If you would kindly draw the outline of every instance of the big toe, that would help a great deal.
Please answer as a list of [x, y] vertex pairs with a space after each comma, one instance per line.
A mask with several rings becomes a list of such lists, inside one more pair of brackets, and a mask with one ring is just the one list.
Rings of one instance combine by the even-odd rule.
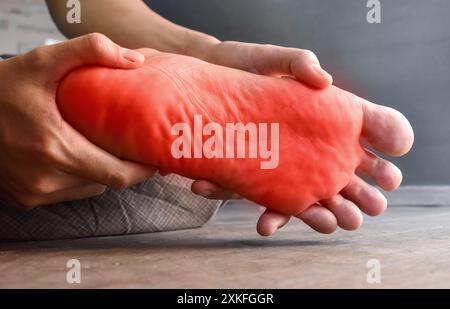
[[364, 115], [364, 121], [362, 134], [364, 139], [373, 147], [377, 150], [389, 156], [401, 156], [409, 152], [414, 142], [414, 133], [411, 125], [404, 115], [398, 111], [388, 107], [375, 104], [363, 99], [362, 103]]

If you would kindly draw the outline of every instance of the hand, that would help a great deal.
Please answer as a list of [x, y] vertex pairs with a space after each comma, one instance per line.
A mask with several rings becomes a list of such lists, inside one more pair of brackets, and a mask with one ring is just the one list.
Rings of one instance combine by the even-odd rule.
[[290, 76], [312, 87], [321, 88], [325, 88], [331, 85], [333, 81], [331, 75], [321, 68], [319, 61], [315, 54], [308, 50], [289, 48], [271, 45], [265, 45], [237, 42], [223, 42], [212, 46], [204, 56], [204, 60], [216, 64], [234, 68], [258, 74], [272, 76]]
[[29, 209], [41, 205], [87, 198], [103, 193], [106, 186], [118, 189], [124, 188], [151, 177], [156, 171], [153, 167], [145, 166], [121, 160], [113, 156], [92, 144], [63, 120], [59, 113], [55, 102], [56, 90], [61, 79], [70, 71], [80, 66], [96, 64], [126, 69], [136, 69], [144, 63], [144, 56], [137, 52], [122, 48], [101, 34], [91, 34], [53, 46], [40, 47], [28, 53], [0, 63], [0, 154], [0, 191], [2, 196], [21, 208]]
[[[234, 42], [223, 42], [213, 47], [206, 53], [205, 60], [220, 65], [227, 66], [252, 72], [257, 74], [281, 76], [291, 76], [304, 83], [313, 87], [324, 88], [332, 84], [332, 77], [322, 69], [316, 56], [311, 51], [268, 45], [262, 45]], [[355, 175], [350, 184], [337, 195], [312, 206], [296, 217], [303, 221], [317, 231], [324, 233], [333, 233], [338, 226], [346, 230], [354, 230], [361, 226], [363, 218], [362, 212], [373, 216], [381, 214], [387, 206], [387, 201], [380, 191]], [[364, 100], [363, 104], [365, 117], [363, 134], [362, 138], [366, 139], [372, 147], [384, 154], [395, 156], [399, 156], [408, 152], [413, 142], [413, 132], [407, 120], [399, 113], [389, 108], [379, 106]], [[401, 171], [391, 163], [380, 158], [367, 150], [358, 172], [369, 177], [378, 185], [385, 190], [394, 190], [399, 186], [402, 180]], [[261, 216], [257, 225], [258, 232], [264, 236], [269, 236], [288, 222], [290, 217], [267, 209]], [[238, 198], [238, 196], [207, 181], [200, 180], [195, 182], [192, 187], [193, 192], [210, 198], [223, 199]], [[391, 132], [397, 132], [394, 137]]]

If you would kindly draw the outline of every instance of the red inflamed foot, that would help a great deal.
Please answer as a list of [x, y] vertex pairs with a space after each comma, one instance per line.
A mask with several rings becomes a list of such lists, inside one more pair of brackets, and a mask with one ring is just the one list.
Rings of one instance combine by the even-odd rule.
[[[298, 215], [321, 201], [332, 203], [334, 198], [354, 180], [356, 169], [371, 169], [377, 158], [361, 146], [362, 141], [372, 143], [375, 149], [382, 140], [378, 137], [396, 126], [390, 121], [375, 124], [384, 127], [376, 133], [367, 129], [366, 109], [382, 108], [334, 86], [316, 90], [292, 79], [263, 76], [211, 64], [194, 58], [148, 50], [139, 50], [146, 55], [145, 65], [135, 70], [125, 70], [94, 66], [76, 69], [62, 81], [57, 94], [57, 102], [63, 118], [91, 141], [111, 153], [121, 158], [157, 167], [163, 173], [175, 173], [189, 178], [207, 180], [281, 214]], [[405, 145], [400, 149], [391, 148], [387, 152], [391, 155], [403, 155], [412, 145]], [[389, 109], [390, 116], [407, 122], [399, 112]], [[398, 135], [399, 139], [411, 135], [413, 131]], [[386, 149], [390, 145], [381, 145]]]

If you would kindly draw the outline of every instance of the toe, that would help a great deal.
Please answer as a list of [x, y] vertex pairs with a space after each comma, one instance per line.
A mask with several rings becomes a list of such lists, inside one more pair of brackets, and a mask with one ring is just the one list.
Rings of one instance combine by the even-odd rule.
[[371, 216], [375, 216], [380, 214], [384, 212], [387, 206], [387, 201], [385, 197], [379, 190], [365, 182], [365, 181], [355, 175], [352, 179], [348, 186], [342, 190], [341, 194], [347, 199], [351, 201], [359, 207], [361, 211]]
[[360, 166], [358, 167], [358, 171], [368, 176], [379, 186], [383, 189], [387, 191], [391, 191], [397, 189], [400, 185], [402, 181], [402, 174], [399, 168], [390, 162], [383, 159], [371, 152], [366, 150], [362, 158]]
[[270, 210], [266, 210], [260, 217], [257, 224], [257, 232], [262, 236], [269, 236], [275, 233], [279, 229], [289, 222], [290, 216], [278, 213]]
[[355, 230], [359, 228], [362, 224], [363, 220], [363, 216], [360, 209], [352, 202], [346, 199], [340, 195], [337, 195], [329, 199], [321, 201], [320, 203], [331, 211], [335, 215], [338, 224], [342, 229], [347, 230]]
[[334, 214], [329, 210], [323, 206], [317, 204], [310, 207], [300, 214], [295, 217], [300, 219], [308, 225], [313, 229], [318, 232], [326, 234], [331, 234], [336, 230], [337, 226], [337, 220]]
[[368, 141], [372, 147], [385, 154], [392, 156], [400, 156], [406, 154], [411, 148], [413, 144], [414, 138], [413, 130], [408, 120], [399, 112], [389, 107], [377, 105], [363, 99], [362, 98], [362, 103], [364, 115], [364, 121], [362, 134], [364, 139]]

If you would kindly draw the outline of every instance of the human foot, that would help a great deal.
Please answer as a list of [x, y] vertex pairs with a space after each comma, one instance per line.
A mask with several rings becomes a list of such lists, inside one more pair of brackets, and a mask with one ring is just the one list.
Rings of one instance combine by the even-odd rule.
[[[329, 199], [322, 201], [306, 210], [296, 217], [309, 225], [318, 232], [327, 233], [333, 232], [338, 226], [346, 230], [355, 230], [362, 224], [362, 213], [372, 216], [380, 215], [386, 208], [387, 203], [385, 198], [378, 189], [370, 185], [361, 178], [355, 174], [349, 184], [337, 195]], [[398, 156], [406, 154], [412, 146], [414, 138], [413, 130], [405, 117], [391, 108], [380, 106], [363, 100], [364, 122], [362, 138], [367, 140], [374, 149], [385, 155]], [[357, 170], [358, 174], [368, 177], [381, 188], [387, 191], [395, 190], [400, 184], [402, 180], [401, 171], [393, 164], [379, 157], [369, 150], [366, 150], [360, 165]], [[290, 220], [289, 216], [267, 210], [258, 221], [257, 230], [262, 236], [269, 236], [286, 224]], [[201, 187], [205, 184], [197, 184]]]
[[[312, 87], [324, 88], [330, 85], [332, 80], [329, 74], [321, 70], [314, 70], [321, 67], [318, 59], [313, 52], [306, 50], [269, 45], [252, 44], [240, 42], [224, 42], [212, 48], [205, 60], [221, 65], [263, 75], [278, 75], [291, 76]], [[357, 203], [353, 202], [358, 208], [347, 205], [351, 205], [338, 196], [334, 200], [341, 201], [340, 207], [333, 207], [329, 209], [322, 205], [316, 205], [309, 208], [298, 217], [319, 232], [329, 233], [335, 230], [339, 224], [344, 229], [353, 230], [359, 227], [362, 221], [361, 210], [373, 215], [381, 213], [384, 208], [378, 206], [385, 204], [385, 198], [378, 194], [374, 202], [367, 198]], [[192, 188], [194, 192], [205, 197], [217, 199], [227, 199], [240, 198], [236, 194], [205, 180], [198, 180], [193, 183]], [[289, 220], [288, 216], [269, 211], [262, 214], [258, 224], [258, 231], [263, 235], [270, 235]], [[367, 173], [372, 179], [377, 178], [378, 182], [385, 183], [377, 174], [381, 172], [387, 181], [401, 183], [401, 172], [391, 164], [382, 160], [374, 160], [376, 167]], [[412, 143], [413, 135], [407, 122], [397, 119], [399, 124], [404, 123], [403, 130], [411, 132], [408, 139], [398, 142], [404, 146]], [[387, 119], [384, 108], [377, 113], [368, 113], [369, 117], [380, 118], [380, 120]], [[372, 191], [370, 187], [365, 186], [361, 191]], [[390, 133], [383, 137], [391, 141]], [[377, 130], [379, 126], [375, 125], [373, 129]], [[366, 192], [365, 196], [370, 196], [370, 192]], [[382, 146], [379, 150], [383, 153]]]
[[[377, 143], [377, 135], [363, 129], [363, 109], [367, 109], [360, 99], [332, 86], [323, 91], [312, 90], [296, 82], [259, 76], [215, 66], [190, 58], [147, 51], [148, 68], [132, 75], [104, 68], [91, 68], [78, 71], [68, 77], [59, 90], [59, 100], [62, 114], [78, 129], [96, 143], [117, 155], [149, 164], [193, 178], [204, 178], [212, 180], [255, 201], [288, 214], [304, 214], [303, 210], [325, 197], [330, 206], [343, 204], [333, 196], [345, 187], [355, 188], [350, 182], [363, 153], [359, 145], [359, 138], [362, 128], [364, 137], [373, 143]], [[181, 160], [171, 157], [167, 147], [161, 146], [174, 139], [169, 134], [172, 124], [182, 121], [192, 124], [191, 116], [199, 113], [216, 122], [278, 120], [284, 128], [280, 133], [280, 167], [268, 172], [257, 168], [254, 160], [222, 159], [195, 160], [185, 158]], [[128, 124], [128, 133], [119, 125], [132, 121], [134, 128]], [[298, 186], [292, 186], [292, 180], [302, 185], [303, 192], [297, 193]], [[149, 80], [148, 88], [139, 89], [143, 80]], [[273, 111], [274, 100], [278, 100], [277, 109], [286, 112]], [[257, 182], [265, 183], [267, 188], [254, 187]], [[309, 103], [301, 105], [303, 96], [308, 96]], [[254, 181], [235, 176], [243, 173]], [[269, 180], [274, 180], [275, 188], [268, 188]], [[301, 152], [301, 162], [292, 156]], [[152, 120], [153, 114], [163, 112]], [[147, 141], [150, 137], [153, 141], [152, 145]]]
[[[335, 196], [327, 200], [322, 201], [310, 207], [296, 217], [303, 221], [317, 231], [323, 233], [332, 233], [338, 226], [346, 230], [355, 230], [362, 224], [362, 213], [372, 216], [380, 215], [387, 206], [386, 200], [379, 190], [365, 182], [362, 178], [355, 174], [348, 186]], [[413, 143], [414, 136], [409, 122], [400, 114], [392, 109], [374, 104], [364, 100], [363, 102], [365, 118], [364, 126], [365, 134], [372, 142], [373, 147], [381, 153], [396, 156], [401, 156], [409, 151]], [[370, 178], [375, 183], [383, 189], [387, 191], [395, 190], [400, 184], [402, 180], [401, 171], [393, 164], [373, 154], [370, 150], [366, 150], [363, 161], [358, 169], [358, 173]], [[291, 216], [268, 210], [261, 215], [257, 225], [258, 232], [264, 236], [270, 236], [290, 220]], [[201, 195], [219, 199], [239, 198], [239, 196], [206, 181], [196, 181], [193, 185], [193, 191]], [[390, 132], [399, 132], [394, 137]]]

